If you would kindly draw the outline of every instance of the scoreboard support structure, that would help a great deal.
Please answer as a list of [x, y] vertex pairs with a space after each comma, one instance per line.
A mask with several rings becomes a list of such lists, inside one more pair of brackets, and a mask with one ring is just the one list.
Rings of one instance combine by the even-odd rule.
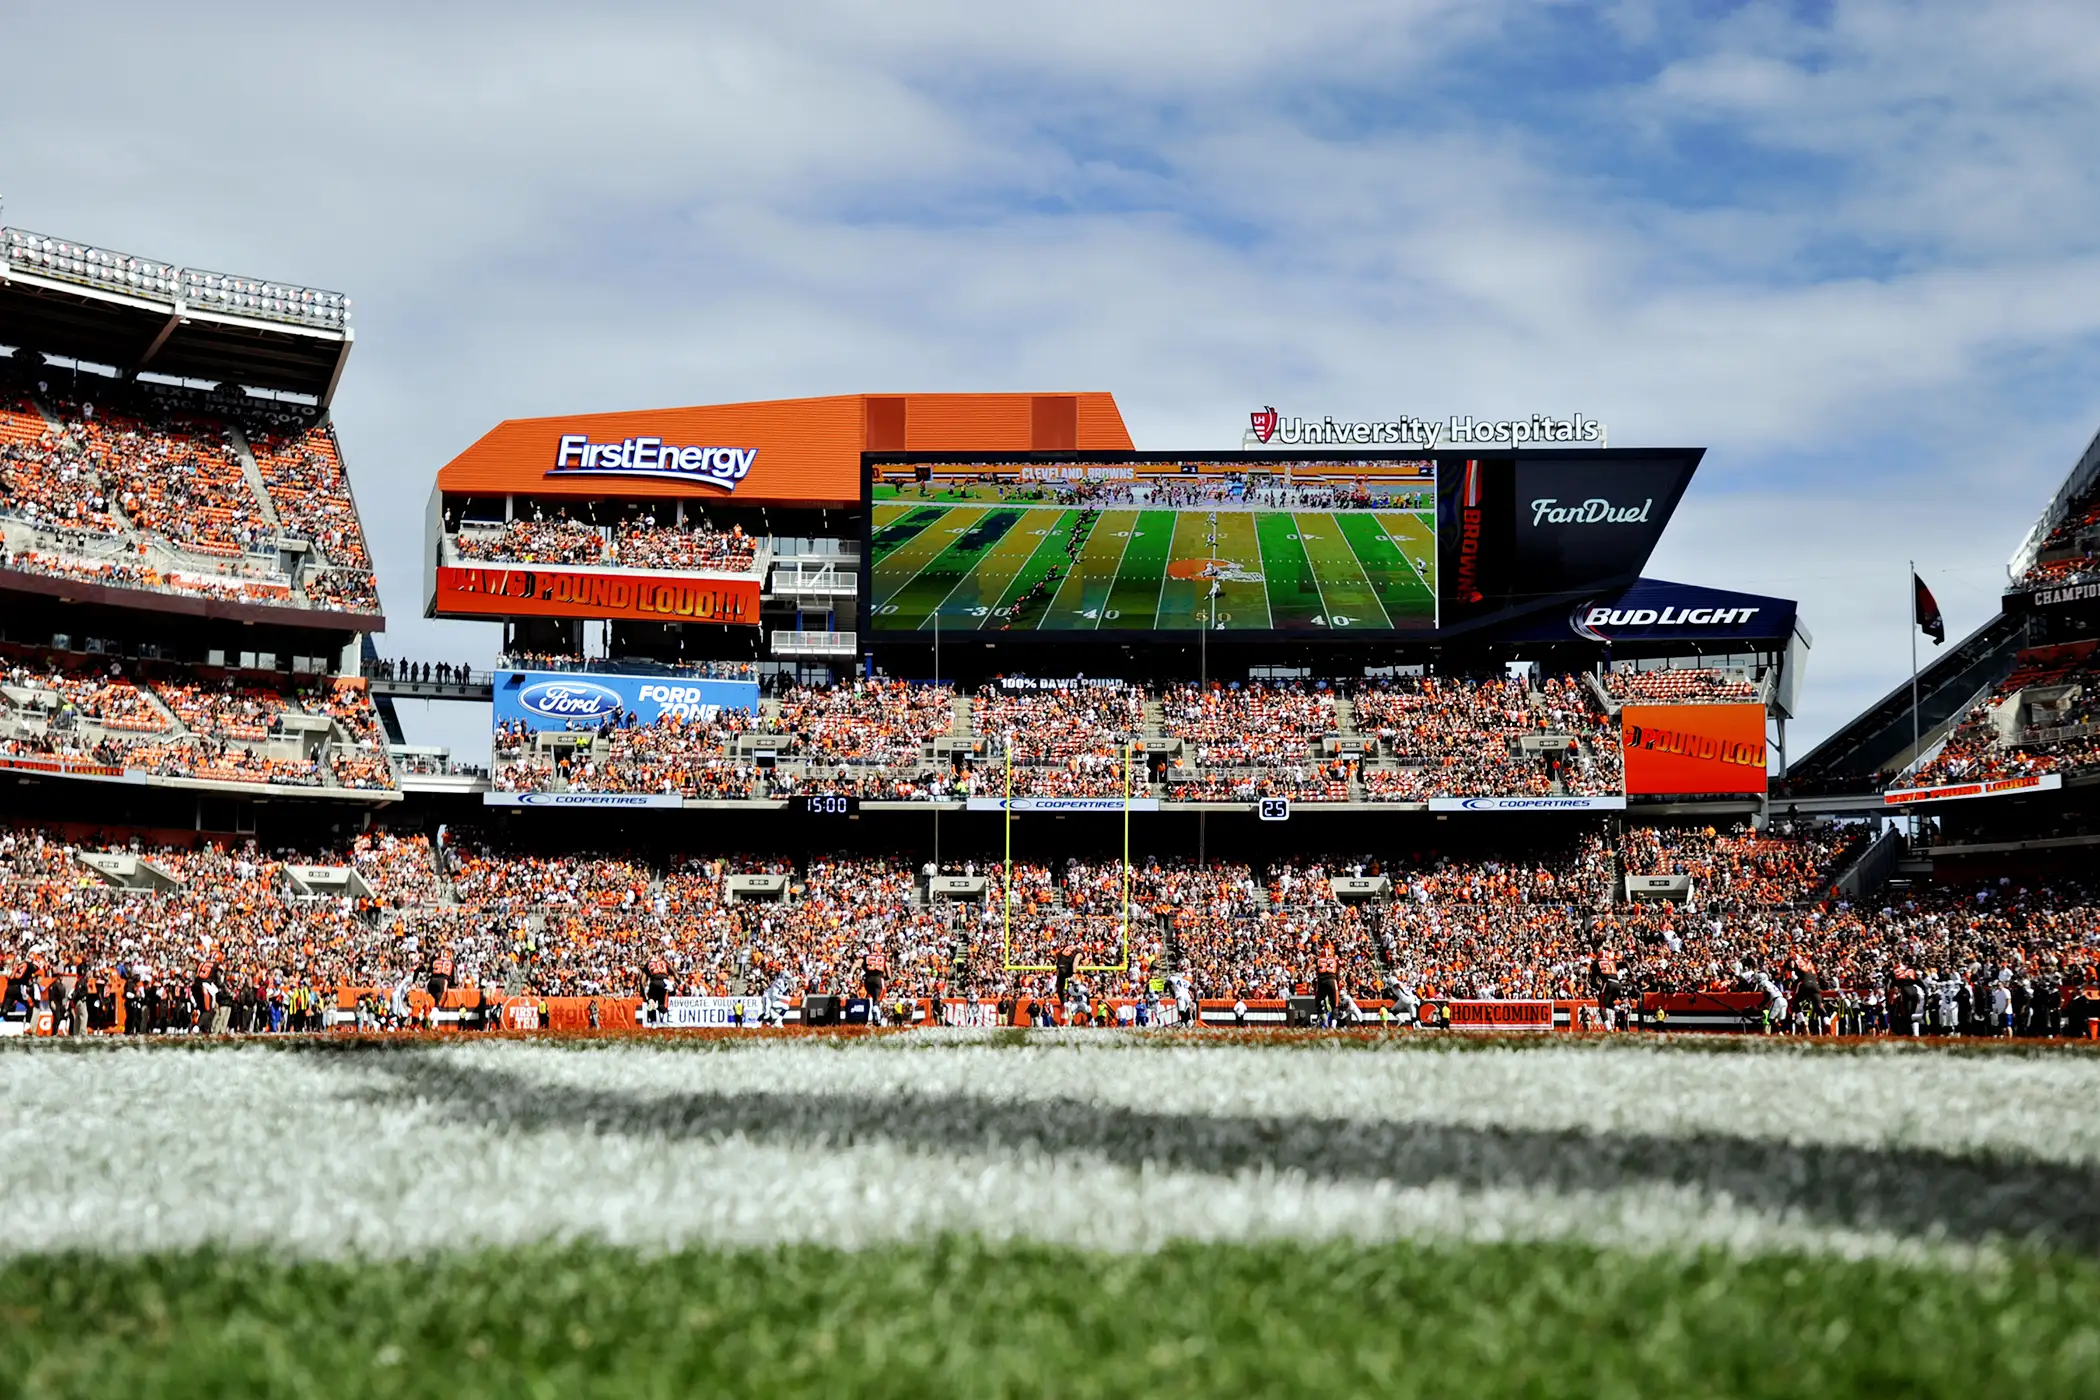
[[[1130, 925], [1132, 870], [1130, 855], [1134, 741], [1125, 741], [1122, 757], [1122, 892], [1120, 916], [1120, 960], [1113, 963], [1074, 964], [1077, 972], [1127, 972], [1131, 962]], [[1004, 846], [1002, 892], [1002, 968], [1009, 973], [1042, 973], [1055, 971], [1055, 964], [1024, 964], [1013, 961], [1012, 938], [1012, 885], [1013, 775], [1012, 740], [1009, 734], [1004, 745], [1004, 799], [1002, 814]]]

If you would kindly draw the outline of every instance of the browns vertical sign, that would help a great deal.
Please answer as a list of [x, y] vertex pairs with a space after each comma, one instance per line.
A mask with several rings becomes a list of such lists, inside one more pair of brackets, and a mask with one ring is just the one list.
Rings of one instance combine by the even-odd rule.
[[1628, 705], [1620, 711], [1627, 795], [1761, 795], [1768, 790], [1765, 707], [1757, 703], [1724, 704]]

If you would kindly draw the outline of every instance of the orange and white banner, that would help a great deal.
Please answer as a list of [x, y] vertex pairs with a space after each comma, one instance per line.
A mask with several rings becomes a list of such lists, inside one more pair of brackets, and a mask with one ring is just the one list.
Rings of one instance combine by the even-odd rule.
[[2062, 785], [2061, 774], [2049, 773], [1916, 788], [1887, 790], [1883, 795], [1884, 805], [1895, 806], [1943, 800], [2016, 795], [2022, 793], [2060, 789]]

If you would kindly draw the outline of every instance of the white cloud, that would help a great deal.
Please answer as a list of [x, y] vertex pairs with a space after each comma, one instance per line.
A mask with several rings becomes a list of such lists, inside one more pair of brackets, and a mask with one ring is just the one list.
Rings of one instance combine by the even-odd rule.
[[355, 297], [359, 342], [337, 410], [395, 624], [383, 650], [486, 660], [491, 631], [420, 622], [420, 513], [435, 468], [506, 415], [875, 389], [1110, 388], [1144, 446], [1229, 445], [1255, 402], [1319, 414], [1588, 412], [1613, 424], [1616, 441], [1709, 444], [1708, 464], [1665, 542], [1655, 573], [1799, 596], [1818, 641], [1806, 732], [1829, 726], [1896, 681], [1908, 663], [1866, 601], [1907, 554], [1978, 574], [1941, 592], [1955, 626], [1992, 605], [1996, 569], [2100, 413], [2089, 370], [2100, 334], [2100, 180], [2084, 150], [2100, 121], [2098, 17], [2085, 5], [1840, 2], [1820, 25], [1763, 4], [1695, 29], [1670, 7], [1621, 2], [1561, 59], [1580, 12], [1496, 3], [996, 7], [925, 4], [554, 9], [190, 7], [96, 28], [90, 55], [75, 13], [46, 8], [10, 18], [9, 47], [54, 57], [15, 68], [0, 103], [10, 221], [188, 263], [311, 281]]

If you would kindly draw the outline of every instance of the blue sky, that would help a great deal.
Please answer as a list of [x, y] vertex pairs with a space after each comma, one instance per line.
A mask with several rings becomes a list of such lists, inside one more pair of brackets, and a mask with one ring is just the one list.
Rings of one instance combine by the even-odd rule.
[[[1795, 753], [1906, 673], [1903, 560], [1916, 556], [1959, 633], [1994, 610], [2007, 554], [2100, 420], [2100, 171], [2100, 7], [2037, 0], [1702, 4], [1391, 0], [1369, 3], [814, 4], [682, 6], [34, 7], [8, 19], [9, 49], [50, 59], [14, 68], [0, 100], [0, 185], [8, 223], [152, 256], [344, 290], [355, 299], [358, 346], [336, 410], [394, 621], [385, 651], [485, 661], [494, 631], [417, 619], [420, 510], [435, 468], [503, 416], [866, 390], [1112, 389], [1142, 447], [1235, 446], [1250, 405], [1336, 417], [1593, 415], [1618, 444], [1706, 445], [1708, 461], [1657, 555], [1654, 575], [1797, 596], [1817, 641]], [[408, 715], [412, 728], [472, 748], [465, 715]]]

